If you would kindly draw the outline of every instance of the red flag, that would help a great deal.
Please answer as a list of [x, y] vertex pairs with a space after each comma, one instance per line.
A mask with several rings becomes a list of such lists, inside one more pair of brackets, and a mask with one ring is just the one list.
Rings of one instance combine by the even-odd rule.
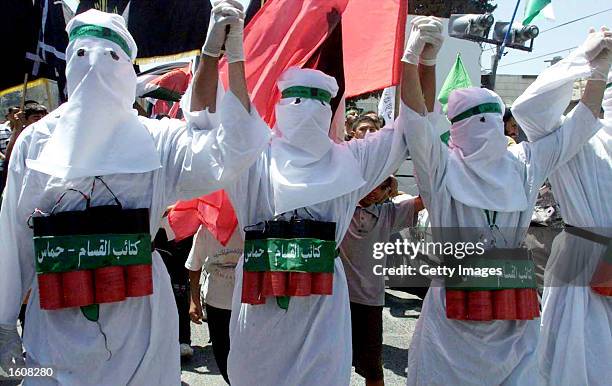
[[[283, 71], [292, 66], [303, 67], [340, 21], [340, 16], [347, 6], [349, 0], [269, 0], [260, 10], [245, 29], [244, 36], [245, 65], [247, 84], [253, 103], [262, 117], [271, 127], [274, 123], [274, 107], [280, 96], [275, 84]], [[220, 67], [221, 77], [227, 89], [227, 63], [223, 59]]]
[[391, 86], [399, 84], [401, 72], [400, 60], [404, 47], [404, 35], [407, 12], [407, 0], [386, 0], [373, 2], [369, 0], [351, 0], [342, 17], [344, 62], [345, 80], [346, 84], [345, 97], [350, 97]]
[[180, 241], [196, 233], [201, 223], [201, 221], [197, 214], [199, 199], [195, 198], [196, 199], [182, 201], [178, 201], [168, 214], [168, 221], [175, 235], [175, 240]]
[[175, 240], [180, 241], [196, 233], [200, 225], [204, 225], [217, 240], [224, 246], [225, 246], [231, 237], [238, 223], [235, 213], [228, 196], [225, 191], [220, 190], [192, 200], [184, 201], [179, 201], [169, 213], [168, 218], [169, 223], [175, 234]]

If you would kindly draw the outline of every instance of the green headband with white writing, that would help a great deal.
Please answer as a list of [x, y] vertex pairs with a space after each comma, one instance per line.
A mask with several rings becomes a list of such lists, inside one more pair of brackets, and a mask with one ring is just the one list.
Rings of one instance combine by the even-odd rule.
[[85, 24], [74, 28], [70, 31], [69, 38], [71, 41], [75, 39], [84, 37], [89, 36], [108, 40], [113, 42], [120, 46], [123, 51], [131, 58], [131, 50], [127, 42], [116, 32], [111, 29], [104, 27], [96, 25], [89, 24]]
[[304, 98], [313, 99], [325, 102], [330, 103], [332, 96], [328, 91], [322, 89], [300, 86], [294, 86], [283, 90], [281, 98]]
[[451, 119], [451, 123], [453, 124], [460, 121], [471, 117], [475, 115], [486, 113], [497, 113], [502, 114], [500, 103], [484, 103], [471, 108], [463, 112]]

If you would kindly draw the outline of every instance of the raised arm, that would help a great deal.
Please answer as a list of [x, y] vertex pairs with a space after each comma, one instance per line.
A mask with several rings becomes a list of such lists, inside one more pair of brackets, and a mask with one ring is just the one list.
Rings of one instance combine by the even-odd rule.
[[443, 41], [441, 23], [434, 18], [417, 17], [412, 22], [409, 40], [403, 58], [402, 92], [401, 96], [403, 104], [401, 115], [405, 121], [407, 141], [414, 167], [420, 194], [428, 207], [430, 204], [431, 192], [441, 183], [447, 156], [447, 150], [439, 138], [434, 126], [438, 124], [438, 117], [432, 112], [435, 104], [435, 69], [436, 57]]
[[[426, 115], [429, 105], [433, 110], [433, 103], [435, 91], [435, 57], [442, 42], [441, 32], [442, 28], [440, 22], [432, 18], [418, 17], [412, 22], [413, 30], [421, 26], [436, 38], [430, 39], [431, 45], [417, 33], [411, 35], [403, 60], [401, 87], [401, 108], [399, 116], [391, 127], [386, 127], [362, 140], [349, 141], [347, 145], [360, 165], [363, 179], [367, 182], [356, 192], [361, 196], [366, 195], [397, 169], [407, 156], [408, 145], [407, 132], [412, 129], [413, 114], [419, 119]], [[421, 56], [427, 45], [429, 57], [425, 58]]]
[[[167, 173], [167, 204], [179, 199], [188, 199], [227, 187], [249, 168], [253, 164], [267, 144], [270, 137], [270, 130], [251, 107], [246, 85], [242, 42], [243, 20], [242, 4], [234, 0], [222, 0], [214, 3], [207, 38], [202, 50], [202, 61], [194, 77], [194, 81], [181, 102], [187, 122], [187, 128], [176, 130], [160, 130], [162, 146], [170, 146], [169, 156], [163, 160]], [[218, 82], [218, 61], [223, 45], [229, 65], [230, 92], [221, 97], [223, 91]], [[231, 119], [222, 119], [229, 115]]]
[[594, 115], [598, 116], [605, 84], [609, 69], [609, 58], [610, 32], [603, 30], [599, 32], [591, 31], [583, 45], [573, 52], [566, 58], [543, 71], [532, 85], [513, 103], [512, 110], [513, 115], [530, 141], [539, 139], [551, 133], [559, 127], [563, 117], [563, 113], [571, 99], [574, 82], [580, 78], [589, 78], [581, 101]]
[[[585, 42], [579, 49], [583, 58], [587, 60], [587, 74], [582, 69], [568, 75], [570, 79], [581, 72], [589, 77], [585, 90], [580, 102], [565, 119], [561, 120], [562, 116], [552, 117], [554, 122], [563, 121], [554, 126], [543, 120], [541, 115], [532, 111], [536, 106], [530, 108], [529, 103], [531, 99], [539, 106], [547, 102], [538, 96], [536, 90], [528, 91], [531, 98], [522, 97], [519, 106], [514, 110], [517, 114], [517, 120], [533, 142], [523, 145], [532, 164], [537, 166], [539, 180], [542, 180], [556, 168], [573, 158], [590, 138], [594, 134], [602, 127], [598, 119], [610, 65], [610, 48], [612, 48], [612, 34], [603, 28], [600, 32], [591, 31]], [[562, 83], [554, 84], [555, 77], [563, 78], [568, 76], [564, 71], [568, 65], [579, 63], [580, 57], [572, 57], [568, 63], [563, 63], [557, 67], [553, 66], [538, 78], [537, 89], [542, 90], [546, 96], [560, 98], [565, 101], [571, 96], [571, 89]], [[549, 106], [554, 106], [557, 102], [553, 100], [548, 100]]]
[[[207, 110], [214, 114], [216, 110], [216, 102], [218, 78], [218, 63], [224, 44], [226, 49], [225, 54], [229, 63], [229, 73], [230, 89], [241, 101], [248, 111], [249, 106], [248, 95], [244, 78], [244, 57], [242, 45], [244, 14], [242, 4], [234, 0], [214, 1], [209, 22], [209, 28], [206, 40], [202, 49], [201, 63], [194, 76], [191, 101], [191, 111]], [[246, 94], [246, 100], [242, 100]]]

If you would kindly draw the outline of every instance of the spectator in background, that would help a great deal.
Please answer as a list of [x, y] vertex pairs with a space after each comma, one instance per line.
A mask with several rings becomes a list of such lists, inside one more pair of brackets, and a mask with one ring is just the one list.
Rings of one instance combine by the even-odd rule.
[[391, 175], [370, 193], [360, 200], [352, 218], [349, 228], [340, 246], [340, 256], [345, 270], [349, 292], [352, 328], [353, 362], [356, 373], [364, 377], [368, 386], [384, 384], [382, 360], [383, 327], [382, 312], [385, 301], [385, 278], [383, 274], [378, 275], [374, 274], [376, 265], [386, 266], [386, 256], [376, 260], [372, 254], [374, 244], [389, 241], [391, 234], [416, 224], [418, 212], [424, 208], [420, 197], [403, 195], [398, 203], [386, 201], [397, 193], [397, 180]]
[[7, 147], [11, 136], [12, 128], [16, 119], [15, 115], [19, 110], [17, 106], [9, 108], [7, 113], [5, 116], [6, 120], [7, 121], [0, 125], [0, 197], [4, 188], [6, 178], [5, 175], [5, 164], [8, 165], [8, 158], [6, 157], [7, 151]]
[[[9, 112], [6, 116], [8, 121], [0, 131], [0, 195], [4, 189], [6, 182], [9, 161], [12, 150], [17, 139], [21, 133], [25, 128], [41, 119], [48, 113], [46, 107], [33, 100], [27, 100], [24, 104], [24, 111], [19, 111], [19, 107], [13, 107], [9, 108]], [[8, 133], [8, 141], [6, 138]]]
[[[207, 322], [215, 360], [224, 379], [229, 384], [227, 369], [227, 361], [230, 345], [230, 340], [229, 328], [231, 313], [232, 298], [235, 281], [235, 267], [243, 251], [243, 241], [238, 227], [235, 228], [227, 244], [223, 246], [205, 226], [201, 226], [194, 237], [193, 245], [185, 266], [189, 271], [191, 298], [189, 310], [189, 316], [194, 323], [201, 324], [204, 317], [202, 304], [205, 305]], [[201, 284], [205, 281], [205, 285], [200, 296]]]
[[369, 133], [377, 132], [380, 128], [378, 125], [378, 121], [370, 117], [371, 116], [362, 115], [355, 120], [352, 126], [353, 138], [359, 139], [363, 139]]
[[345, 123], [345, 141], [350, 141], [353, 137], [353, 130], [352, 126], [358, 116], [358, 111], [354, 109], [349, 109], [346, 114]]
[[366, 116], [371, 118], [376, 122], [379, 129], [384, 126], [383, 119], [379, 116], [377, 112], [375, 111], [370, 110], [362, 114], [362, 116]]
[[38, 121], [48, 114], [47, 108], [43, 105], [33, 100], [28, 100], [24, 105], [23, 118], [24, 116], [24, 128]]
[[516, 144], [522, 141], [519, 138], [520, 132], [520, 128], [518, 124], [512, 115], [510, 108], [506, 108], [503, 118], [504, 128], [504, 133], [508, 140], [508, 145]]

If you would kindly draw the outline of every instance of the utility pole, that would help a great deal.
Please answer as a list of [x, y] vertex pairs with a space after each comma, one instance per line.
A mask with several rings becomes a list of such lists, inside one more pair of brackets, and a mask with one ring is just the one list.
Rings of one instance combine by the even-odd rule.
[[500, 50], [501, 52], [500, 46], [496, 46], [496, 51], [494, 55], [492, 57], [492, 64], [489, 82], [489, 86], [490, 90], [494, 91], [495, 89], [496, 81], [496, 77], [500, 55]]

